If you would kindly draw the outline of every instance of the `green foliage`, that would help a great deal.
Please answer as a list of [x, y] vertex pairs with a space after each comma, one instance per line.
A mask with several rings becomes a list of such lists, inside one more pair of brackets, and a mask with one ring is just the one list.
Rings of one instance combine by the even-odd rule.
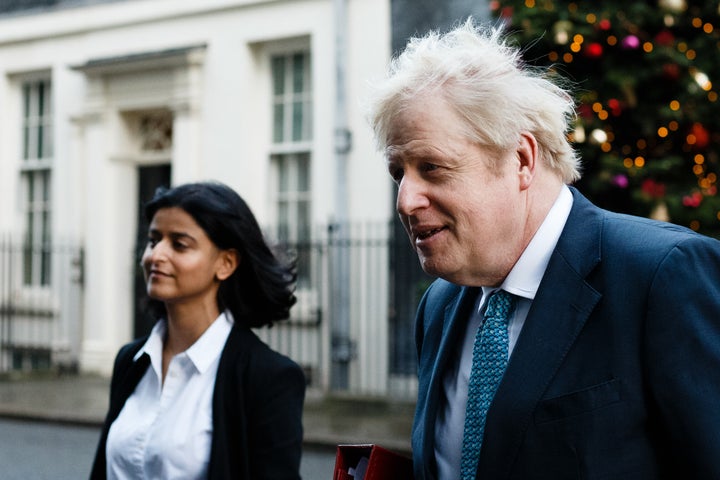
[[677, 0], [580, 2], [556, 0], [506, 0], [491, 3], [497, 15], [505, 21], [513, 37], [523, 48], [525, 61], [532, 65], [548, 66], [572, 82], [578, 103], [577, 125], [570, 135], [583, 159], [583, 179], [577, 184], [595, 203], [613, 210], [665, 219], [711, 235], [720, 235], [720, 196], [716, 193], [720, 165], [720, 68], [720, 15], [718, 2]]

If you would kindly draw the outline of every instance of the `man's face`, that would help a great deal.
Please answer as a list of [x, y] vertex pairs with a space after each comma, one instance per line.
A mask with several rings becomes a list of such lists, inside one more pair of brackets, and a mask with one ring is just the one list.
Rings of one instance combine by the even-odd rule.
[[519, 184], [520, 161], [514, 150], [500, 155], [499, 171], [491, 171], [492, 152], [470, 141], [462, 135], [461, 120], [442, 98], [432, 95], [425, 95], [416, 99], [395, 117], [389, 133], [387, 151], [389, 172], [398, 186], [397, 211], [417, 253], [423, 269], [428, 273], [462, 285], [497, 285], [505, 278], [525, 247], [523, 230], [527, 213], [526, 197]]

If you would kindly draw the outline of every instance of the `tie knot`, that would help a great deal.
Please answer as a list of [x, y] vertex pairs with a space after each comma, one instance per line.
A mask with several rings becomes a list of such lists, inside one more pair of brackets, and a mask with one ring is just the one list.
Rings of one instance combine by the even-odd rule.
[[486, 318], [491, 317], [507, 321], [514, 302], [513, 303], [514, 298], [511, 294], [503, 290], [497, 290], [489, 299], [485, 315]]

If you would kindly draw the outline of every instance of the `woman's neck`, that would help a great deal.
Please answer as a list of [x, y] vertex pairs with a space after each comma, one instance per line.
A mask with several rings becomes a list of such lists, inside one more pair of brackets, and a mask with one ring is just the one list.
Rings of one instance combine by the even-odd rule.
[[219, 315], [219, 311], [216, 305], [196, 305], [166, 304], [167, 320], [167, 332], [163, 343], [162, 362], [162, 381], [163, 385], [171, 361], [174, 356], [186, 350], [195, 343], [216, 319]]
[[164, 350], [171, 355], [175, 355], [186, 350], [198, 340], [202, 335], [217, 318], [220, 313], [216, 305], [166, 305], [167, 317], [167, 335], [164, 344]]

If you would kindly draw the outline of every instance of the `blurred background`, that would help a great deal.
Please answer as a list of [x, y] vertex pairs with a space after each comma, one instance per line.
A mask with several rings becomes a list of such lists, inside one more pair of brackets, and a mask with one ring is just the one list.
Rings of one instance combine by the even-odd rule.
[[[311, 400], [337, 399], [404, 405], [411, 413], [416, 391], [413, 316], [419, 297], [431, 280], [421, 270], [394, 213], [394, 189], [366, 121], [362, 100], [373, 79], [381, 78], [392, 55], [401, 50], [409, 37], [432, 29], [445, 30], [468, 18], [504, 25], [524, 51], [524, 61], [563, 76], [576, 94], [578, 114], [569, 135], [583, 158], [584, 176], [577, 186], [599, 206], [673, 222], [712, 236], [720, 236], [720, 199], [717, 195], [720, 106], [714, 82], [720, 75], [720, 2], [673, 0], [581, 2], [533, 0], [0, 0], [0, 402], [9, 383], [39, 375], [108, 379], [118, 347], [152, 327], [143, 305], [144, 282], [137, 264], [147, 236], [141, 208], [158, 186], [214, 178], [235, 188], [251, 206], [271, 243], [291, 250], [299, 262], [298, 300], [290, 320], [258, 332], [266, 341], [304, 366]], [[409, 418], [396, 431], [400, 447], [409, 444]]]

